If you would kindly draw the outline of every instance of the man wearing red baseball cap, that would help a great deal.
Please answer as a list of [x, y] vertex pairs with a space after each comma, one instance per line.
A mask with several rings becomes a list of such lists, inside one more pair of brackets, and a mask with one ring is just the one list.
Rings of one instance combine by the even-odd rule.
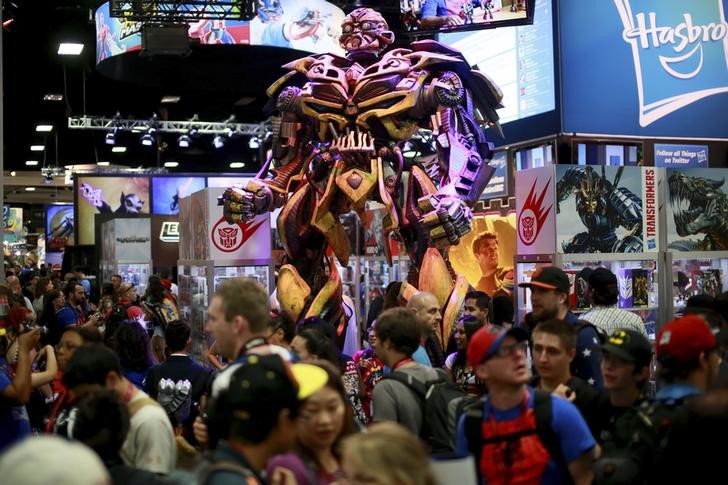
[[468, 344], [467, 357], [478, 378], [486, 383], [489, 393], [465, 413], [458, 423], [457, 448], [460, 453], [472, 453], [476, 459], [478, 475], [488, 483], [503, 483], [504, 477], [509, 477], [511, 483], [561, 484], [570, 477], [577, 484], [592, 483], [591, 463], [598, 454], [598, 447], [583, 418], [571, 402], [543, 391], [533, 389], [527, 385], [531, 376], [526, 357], [528, 334], [521, 328], [513, 328], [500, 333], [491, 333], [486, 329], [479, 329]]

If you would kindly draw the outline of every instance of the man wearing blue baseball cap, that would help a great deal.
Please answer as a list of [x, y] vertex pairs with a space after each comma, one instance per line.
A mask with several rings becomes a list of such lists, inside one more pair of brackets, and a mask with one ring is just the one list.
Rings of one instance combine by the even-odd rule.
[[566, 400], [527, 386], [531, 376], [526, 357], [528, 334], [518, 327], [499, 333], [490, 333], [485, 329], [477, 330], [468, 344], [467, 357], [478, 378], [486, 383], [490, 392], [475, 405], [469, 408], [458, 423], [457, 448], [459, 452], [474, 454], [478, 474], [486, 483], [501, 483], [504, 477], [510, 477], [510, 482], [527, 483], [560, 484], [569, 477], [577, 484], [592, 483], [591, 461], [598, 455], [598, 447], [585, 422], [574, 405]]

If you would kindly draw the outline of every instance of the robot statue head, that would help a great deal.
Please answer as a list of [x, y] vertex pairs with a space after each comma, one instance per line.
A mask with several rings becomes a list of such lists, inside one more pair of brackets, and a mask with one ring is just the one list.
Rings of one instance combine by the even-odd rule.
[[387, 46], [393, 43], [394, 39], [394, 34], [390, 31], [386, 20], [377, 12], [368, 8], [357, 8], [347, 15], [342, 23], [342, 34], [339, 38], [339, 42], [341, 47], [346, 50], [349, 55], [353, 57], [371, 55], [378, 56]]

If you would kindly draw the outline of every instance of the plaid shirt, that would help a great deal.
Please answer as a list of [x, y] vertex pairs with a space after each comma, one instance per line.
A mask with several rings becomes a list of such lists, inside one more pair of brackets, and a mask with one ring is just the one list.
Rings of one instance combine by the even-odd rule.
[[641, 318], [637, 315], [628, 311], [614, 307], [602, 306], [596, 306], [578, 318], [589, 322], [601, 330], [607, 335], [611, 335], [616, 329], [628, 329], [636, 331], [647, 337], [645, 326]]

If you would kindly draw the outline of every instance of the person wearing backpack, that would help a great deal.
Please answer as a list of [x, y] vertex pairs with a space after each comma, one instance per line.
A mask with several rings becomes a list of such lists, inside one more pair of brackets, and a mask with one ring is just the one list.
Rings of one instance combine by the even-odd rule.
[[586, 423], [574, 405], [568, 401], [540, 390], [535, 390], [527, 385], [531, 377], [526, 358], [528, 333], [519, 327], [495, 334], [482, 329], [475, 333], [468, 348], [468, 358], [478, 377], [486, 383], [490, 392], [475, 405], [468, 407], [458, 423], [457, 436], [457, 451], [462, 454], [469, 453], [474, 455], [478, 476], [487, 485], [517, 483], [563, 484], [572, 481], [578, 485], [591, 484], [593, 477], [591, 463], [599, 454], [599, 449]]
[[552, 266], [538, 268], [532, 275], [530, 282], [519, 284], [519, 287], [529, 288], [532, 311], [525, 317], [531, 330], [540, 322], [555, 318], [562, 320], [577, 328], [577, 341], [576, 354], [571, 364], [571, 374], [585, 381], [599, 390], [603, 390], [603, 382], [600, 369], [601, 361], [601, 354], [597, 348], [605, 339], [593, 324], [580, 320], [569, 310], [569, 296], [571, 285], [567, 274], [560, 268]]
[[403, 425], [415, 434], [420, 435], [423, 427], [423, 406], [421, 398], [408, 388], [408, 385], [400, 381], [396, 376], [406, 379], [413, 379], [420, 383], [441, 379], [446, 373], [413, 361], [412, 355], [418, 348], [420, 344], [421, 327], [415, 315], [411, 310], [403, 308], [394, 308], [382, 312], [377, 320], [376, 327], [377, 338], [375, 344], [375, 351], [385, 366], [391, 369], [390, 377], [381, 380], [374, 387], [372, 395], [372, 418], [374, 422], [393, 421]]

